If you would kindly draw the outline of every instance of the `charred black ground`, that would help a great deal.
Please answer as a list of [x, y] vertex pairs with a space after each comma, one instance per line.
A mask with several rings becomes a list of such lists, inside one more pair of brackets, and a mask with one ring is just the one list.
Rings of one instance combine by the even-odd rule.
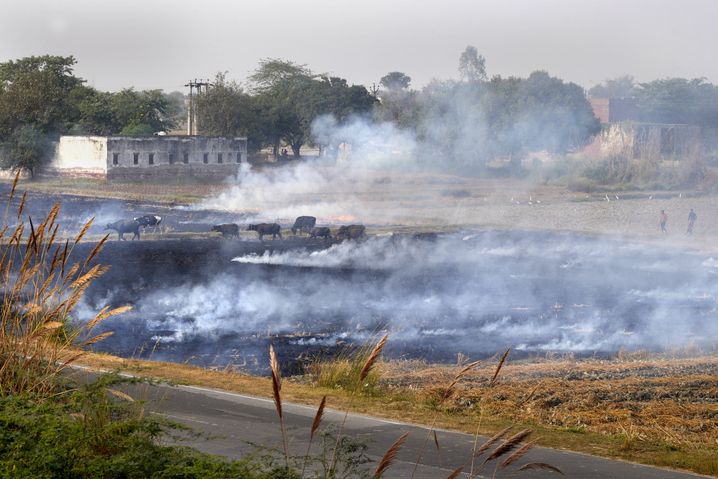
[[92, 311], [109, 301], [113, 305], [134, 304], [135, 311], [106, 325], [117, 333], [99, 347], [115, 354], [223, 367], [231, 365], [251, 370], [263, 369], [268, 345], [273, 343], [290, 369], [298, 367], [305, 361], [369, 341], [373, 335], [385, 331], [392, 333], [389, 356], [442, 362], [454, 360], [459, 352], [474, 357], [486, 356], [510, 346], [525, 354], [569, 351], [581, 354], [606, 354], [622, 349], [664, 350], [688, 345], [710, 347], [716, 332], [716, 269], [711, 259], [683, 252], [670, 252], [582, 236], [529, 232], [487, 232], [441, 236], [432, 242], [405, 238], [372, 238], [361, 244], [347, 243], [326, 248], [322, 243], [291, 239], [263, 245], [253, 241], [192, 240], [110, 243], [98, 260], [116, 266], [89, 291], [88, 305]]

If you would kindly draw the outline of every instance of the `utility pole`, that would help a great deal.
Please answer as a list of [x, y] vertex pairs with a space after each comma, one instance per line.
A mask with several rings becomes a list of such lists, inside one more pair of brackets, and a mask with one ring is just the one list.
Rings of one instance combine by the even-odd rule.
[[211, 84], [208, 80], [190, 80], [185, 86], [190, 88], [189, 99], [187, 130], [187, 135], [198, 135], [198, 127], [197, 108], [195, 102], [195, 90], [196, 92], [196, 96], [207, 92]]

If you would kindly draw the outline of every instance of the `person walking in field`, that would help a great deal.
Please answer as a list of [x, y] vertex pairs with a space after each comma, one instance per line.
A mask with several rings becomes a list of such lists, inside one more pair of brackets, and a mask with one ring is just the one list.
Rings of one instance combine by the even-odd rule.
[[668, 217], [665, 211], [666, 210], [661, 210], [660, 219], [660, 226], [662, 233], [667, 233], [667, 228], [666, 228]]
[[692, 235], [693, 233], [694, 226], [697, 219], [697, 216], [693, 209], [691, 209], [688, 216], [688, 226], [686, 234], [688, 235]]

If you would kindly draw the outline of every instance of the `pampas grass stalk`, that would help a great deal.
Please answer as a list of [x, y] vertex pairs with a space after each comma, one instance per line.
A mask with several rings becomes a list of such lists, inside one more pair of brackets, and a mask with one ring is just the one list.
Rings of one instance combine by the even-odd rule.
[[384, 455], [380, 461], [371, 479], [380, 479], [384, 473], [391, 465], [407, 438], [409, 433], [405, 433], [397, 439], [389, 448]]
[[521, 431], [510, 437], [503, 442], [484, 460], [483, 464], [498, 458], [513, 450], [516, 446], [533, 432], [531, 429], [525, 429]]
[[537, 439], [530, 442], [526, 443], [520, 448], [514, 452], [501, 463], [499, 467], [503, 468], [507, 467], [522, 457], [537, 443]]
[[310, 452], [313, 439], [317, 430], [319, 429], [322, 419], [326, 403], [327, 396], [325, 395], [322, 399], [318, 408], [311, 426], [309, 443], [307, 449], [305, 456], [301, 474], [302, 479], [304, 476], [306, 467]]
[[464, 466], [460, 466], [451, 473], [447, 478], [448, 479], [456, 479], [462, 472], [464, 468]]
[[503, 354], [498, 364], [494, 374], [490, 382], [491, 385], [495, 384], [495, 380], [496, 381], [501, 370], [508, 356], [511, 349], [512, 348], [507, 348], [505, 352]]
[[283, 414], [281, 394], [281, 374], [279, 365], [274, 348], [271, 344], [269, 349], [270, 359], [270, 363], [273, 391], [273, 397], [276, 409], [280, 420], [280, 424], [285, 461], [285, 464], [288, 468], [289, 462], [289, 458], [286, 432]]
[[483, 452], [488, 449], [509, 432], [513, 428], [510, 426], [500, 431], [490, 438], [476, 451], [475, 455], [479, 455]]

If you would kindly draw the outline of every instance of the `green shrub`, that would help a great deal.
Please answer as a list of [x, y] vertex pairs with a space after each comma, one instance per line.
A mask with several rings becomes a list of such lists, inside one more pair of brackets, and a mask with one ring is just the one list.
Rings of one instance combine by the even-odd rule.
[[107, 393], [107, 381], [100, 382], [77, 390], [69, 390], [52, 401], [29, 393], [0, 397], [0, 476], [4, 478], [65, 478], [69, 479], [94, 478], [184, 478], [226, 478], [247, 479], [267, 477], [248, 462], [229, 462], [186, 447], [158, 446], [156, 439], [174, 426], [145, 416], [137, 410], [141, 405], [129, 402], [118, 402]]

